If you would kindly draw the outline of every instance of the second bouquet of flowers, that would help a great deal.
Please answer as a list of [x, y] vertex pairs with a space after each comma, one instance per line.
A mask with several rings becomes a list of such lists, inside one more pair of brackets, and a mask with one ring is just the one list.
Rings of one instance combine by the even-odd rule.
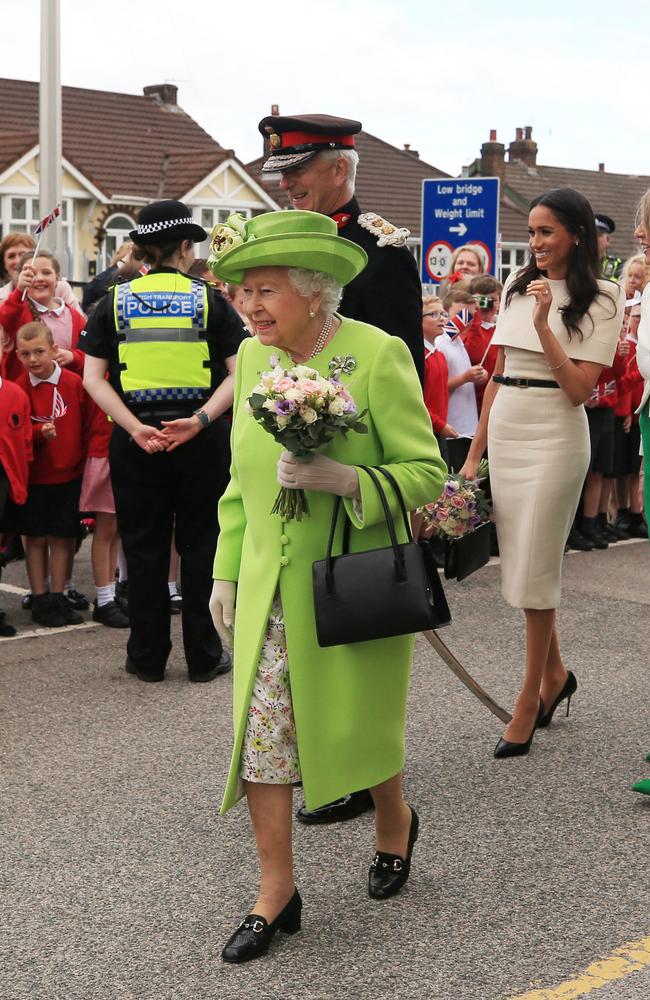
[[[247, 410], [277, 442], [300, 459], [309, 460], [316, 450], [329, 442], [339, 433], [345, 436], [351, 430], [357, 433], [367, 433], [367, 426], [361, 421], [366, 411], [358, 413], [354, 399], [334, 373], [328, 379], [309, 366], [299, 365], [286, 369], [281, 366], [277, 357], [271, 356], [272, 370], [260, 374], [260, 381], [254, 388], [246, 403]], [[271, 512], [277, 513], [285, 520], [300, 519], [310, 511], [304, 490], [281, 487]], [[347, 372], [353, 359], [345, 359], [348, 363]]]

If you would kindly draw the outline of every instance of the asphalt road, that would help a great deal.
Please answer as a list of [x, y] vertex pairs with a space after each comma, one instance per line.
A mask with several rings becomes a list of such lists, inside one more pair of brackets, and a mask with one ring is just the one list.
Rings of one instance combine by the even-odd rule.
[[[280, 938], [266, 958], [247, 966], [227, 967], [220, 960], [220, 949], [255, 897], [256, 859], [247, 812], [242, 804], [222, 819], [216, 814], [230, 748], [230, 679], [203, 685], [187, 684], [180, 645], [176, 640], [165, 684], [145, 685], [123, 672], [125, 633], [97, 627], [32, 634], [28, 614], [19, 610], [19, 593], [0, 590], [0, 601], [22, 633], [17, 640], [0, 641], [0, 887], [0, 997], [4, 1000], [371, 1000], [408, 997], [432, 1000], [503, 1000], [528, 994], [536, 1000], [586, 995], [558, 989], [619, 948], [650, 936], [649, 799], [629, 791], [631, 782], [650, 773], [648, 645], [650, 600], [648, 543], [637, 543], [567, 557], [560, 633], [567, 664], [580, 680], [570, 715], [537, 734], [529, 757], [495, 762], [491, 754], [502, 727], [459, 683], [422, 639], [418, 641], [410, 704], [406, 788], [422, 819], [411, 878], [401, 897], [380, 904], [367, 898], [366, 873], [374, 849], [371, 817], [332, 827], [296, 829], [297, 879], [304, 901], [302, 934]], [[522, 617], [500, 598], [498, 566], [490, 566], [465, 583], [446, 587], [455, 622], [442, 637], [497, 700], [510, 709], [523, 671]], [[650, 938], [648, 960], [633, 973], [586, 990], [596, 1000], [650, 998]], [[77, 582], [90, 592], [87, 542], [79, 559]], [[23, 564], [11, 564], [2, 585], [24, 587]]]

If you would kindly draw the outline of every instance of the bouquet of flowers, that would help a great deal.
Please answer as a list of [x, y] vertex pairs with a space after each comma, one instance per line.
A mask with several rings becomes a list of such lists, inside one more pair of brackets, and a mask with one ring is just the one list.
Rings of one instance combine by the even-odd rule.
[[458, 539], [474, 531], [489, 519], [491, 507], [483, 489], [479, 486], [480, 481], [486, 478], [488, 473], [488, 462], [484, 458], [479, 465], [476, 480], [467, 480], [456, 474], [449, 475], [441, 495], [435, 502], [425, 505], [420, 511], [428, 534], [438, 535], [444, 539]]
[[[351, 372], [354, 358], [334, 359], [330, 367], [332, 375], [327, 379], [308, 366], [298, 365], [290, 369], [283, 369], [277, 357], [272, 355], [271, 362], [274, 366], [271, 371], [260, 373], [260, 381], [254, 388], [246, 404], [247, 411], [286, 449], [299, 458], [309, 460], [315, 451], [333, 439], [338, 432], [345, 436], [351, 429], [357, 433], [367, 433], [367, 428], [361, 419], [366, 411], [358, 414], [353, 397], [337, 377], [340, 371]], [[308, 503], [304, 491], [281, 487], [271, 512], [280, 514], [283, 519], [301, 520], [304, 514], [309, 514]], [[342, 360], [346, 363], [337, 367], [335, 363]]]

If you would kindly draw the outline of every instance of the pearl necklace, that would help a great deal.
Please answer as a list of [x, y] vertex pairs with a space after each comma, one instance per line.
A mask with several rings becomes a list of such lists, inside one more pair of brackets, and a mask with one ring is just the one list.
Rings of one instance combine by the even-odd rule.
[[329, 313], [327, 317], [320, 334], [316, 341], [314, 348], [306, 360], [310, 360], [322, 351], [330, 334], [333, 320], [333, 314]]

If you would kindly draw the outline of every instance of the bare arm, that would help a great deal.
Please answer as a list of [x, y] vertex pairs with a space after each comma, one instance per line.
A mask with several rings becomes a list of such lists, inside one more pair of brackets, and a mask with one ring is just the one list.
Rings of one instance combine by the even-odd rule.
[[[487, 447], [487, 433], [490, 410], [500, 386], [491, 379], [485, 390], [480, 417], [465, 463], [460, 471], [460, 475], [468, 479], [475, 479], [479, 463]], [[504, 370], [505, 356], [503, 347], [499, 347], [494, 373], [496, 375], [502, 375]]]
[[[235, 372], [237, 355], [233, 355], [226, 358], [224, 362], [229, 373], [212, 395], [201, 408], [210, 418], [211, 422], [218, 418], [232, 405], [234, 397]], [[197, 435], [204, 428], [198, 416], [192, 416], [169, 421], [162, 421], [163, 429], [159, 434], [159, 439], [165, 443], [169, 452]]]
[[550, 288], [544, 280], [540, 279], [529, 284], [526, 294], [534, 297], [536, 301], [533, 313], [533, 321], [551, 371], [551, 377], [556, 380], [574, 407], [584, 404], [589, 399], [604, 366], [596, 363], [570, 360], [550, 328], [547, 321], [552, 299]]

